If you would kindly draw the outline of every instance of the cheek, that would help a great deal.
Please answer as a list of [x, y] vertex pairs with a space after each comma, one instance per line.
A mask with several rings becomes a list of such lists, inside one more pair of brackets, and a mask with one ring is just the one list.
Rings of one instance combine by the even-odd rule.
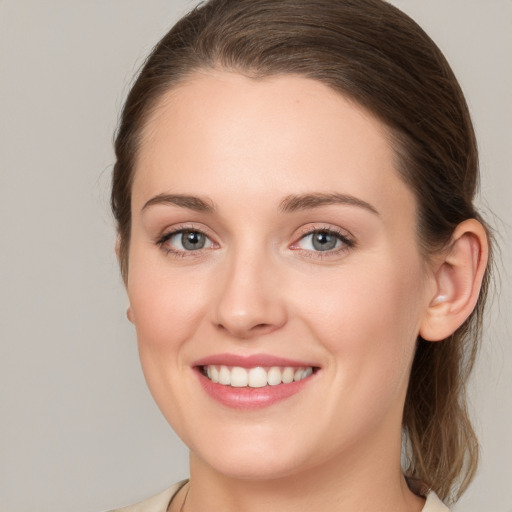
[[190, 336], [197, 325], [197, 319], [203, 315], [208, 301], [206, 295], [207, 286], [204, 285], [206, 277], [197, 272], [193, 274], [181, 271], [170, 272], [160, 265], [145, 261], [144, 255], [139, 255], [134, 251], [130, 269], [128, 284], [128, 292], [134, 323], [136, 327], [140, 346], [153, 350], [171, 350], [174, 346], [179, 345]]
[[[187, 381], [186, 377], [190, 370], [188, 364], [187, 343], [195, 334], [201, 318], [205, 316], [205, 308], [208, 303], [204, 283], [205, 276], [175, 270], [171, 272], [158, 256], [146, 253], [135, 248], [130, 255], [130, 266], [128, 284], [128, 293], [133, 320], [136, 330], [141, 365], [149, 390], [166, 418], [173, 418], [173, 423], [183, 416], [182, 406], [183, 396], [188, 396]], [[179, 430], [180, 422], [175, 425]]]
[[[421, 285], [422, 279], [421, 266], [415, 258], [405, 266], [399, 267], [390, 260], [382, 259], [370, 265], [351, 266], [350, 271], [342, 272], [330, 279], [327, 286], [309, 286], [308, 315], [310, 328], [333, 356], [332, 362], [344, 387], [369, 386], [377, 393], [389, 391], [405, 385], [419, 329], [421, 314]], [[384, 384], [389, 383], [388, 390]]]

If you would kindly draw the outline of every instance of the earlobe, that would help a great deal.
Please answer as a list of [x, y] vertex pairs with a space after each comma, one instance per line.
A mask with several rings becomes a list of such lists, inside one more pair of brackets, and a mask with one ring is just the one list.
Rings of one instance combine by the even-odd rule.
[[422, 338], [429, 341], [439, 341], [445, 339], [455, 332], [471, 314], [477, 302], [488, 259], [488, 241], [486, 232], [481, 223], [474, 219], [468, 219], [457, 226], [452, 236], [451, 243], [444, 253], [434, 275], [436, 291], [427, 308], [419, 333]]
[[131, 307], [128, 307], [126, 313], [127, 318], [132, 324], [134, 323], [132, 309], [131, 311]]
[[115, 247], [115, 252], [118, 263], [120, 260], [120, 239], [119, 234], [116, 238]]

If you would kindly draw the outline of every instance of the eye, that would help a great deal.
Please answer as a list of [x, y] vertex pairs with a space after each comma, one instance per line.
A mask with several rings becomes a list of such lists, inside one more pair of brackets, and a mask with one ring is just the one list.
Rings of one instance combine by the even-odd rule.
[[158, 243], [164, 248], [171, 252], [184, 252], [197, 251], [202, 249], [206, 249], [214, 247], [214, 244], [206, 234], [198, 230], [190, 229], [181, 229], [164, 235]]
[[321, 252], [334, 251], [353, 246], [354, 244], [350, 239], [340, 233], [326, 229], [315, 230], [302, 236], [297, 242], [293, 244], [292, 249], [298, 249], [310, 251]]

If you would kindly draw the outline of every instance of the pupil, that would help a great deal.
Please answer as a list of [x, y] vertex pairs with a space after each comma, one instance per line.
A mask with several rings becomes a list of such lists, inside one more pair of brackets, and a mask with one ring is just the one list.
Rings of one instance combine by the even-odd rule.
[[191, 231], [187, 231], [182, 234], [182, 244], [185, 249], [192, 250], [197, 250], [203, 248], [205, 244], [205, 238], [203, 234], [198, 232]]
[[314, 235], [312, 240], [313, 246], [316, 250], [323, 251], [334, 249], [336, 245], [337, 239], [336, 237], [328, 233], [323, 232], [319, 232]]

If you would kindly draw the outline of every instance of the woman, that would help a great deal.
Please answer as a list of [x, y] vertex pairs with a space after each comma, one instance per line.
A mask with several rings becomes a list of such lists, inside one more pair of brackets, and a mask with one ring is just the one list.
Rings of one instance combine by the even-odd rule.
[[165, 417], [190, 449], [190, 479], [127, 511], [281, 510], [442, 511], [464, 491], [476, 470], [478, 446], [466, 412], [465, 383], [474, 360], [489, 277], [489, 239], [487, 227], [472, 204], [479, 175], [474, 133], [464, 97], [444, 57], [427, 35], [408, 17], [382, 0], [210, 0], [179, 21], [152, 52], [127, 98], [115, 143], [117, 160], [113, 175], [112, 205], [118, 228], [117, 251], [130, 302], [128, 317], [136, 327], [143, 370], [149, 387]]

